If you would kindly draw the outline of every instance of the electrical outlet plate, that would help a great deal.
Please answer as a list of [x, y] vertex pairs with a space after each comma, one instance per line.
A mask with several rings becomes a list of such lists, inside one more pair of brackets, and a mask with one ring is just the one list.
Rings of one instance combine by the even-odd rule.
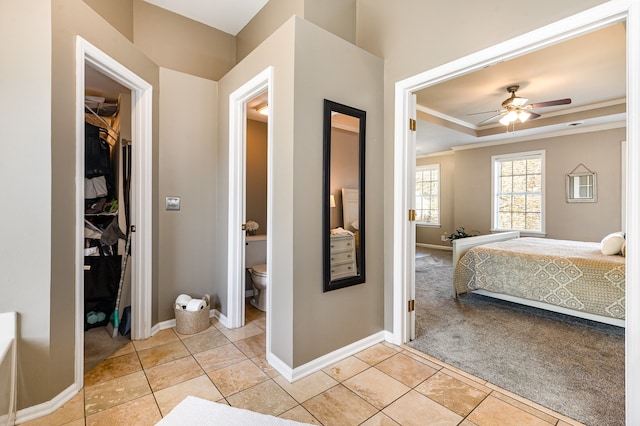
[[168, 210], [180, 210], [180, 197], [170, 196], [172, 197], [166, 197], [165, 209]]

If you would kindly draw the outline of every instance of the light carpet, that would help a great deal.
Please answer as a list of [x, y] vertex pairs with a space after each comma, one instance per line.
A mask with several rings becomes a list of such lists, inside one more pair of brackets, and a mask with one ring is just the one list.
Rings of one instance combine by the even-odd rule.
[[192, 396], [189, 396], [182, 401], [166, 416], [155, 425], [161, 426], [178, 426], [187, 425], [191, 426], [208, 425], [245, 426], [249, 425], [256, 426], [303, 426], [308, 424], [280, 418], [243, 409], [232, 407], [228, 405], [214, 402]]
[[589, 425], [624, 425], [625, 407], [624, 377], [625, 367], [624, 344], [624, 329], [477, 295], [453, 299], [451, 251], [429, 250], [427, 255], [416, 259], [416, 339], [407, 345], [412, 347], [530, 400]]

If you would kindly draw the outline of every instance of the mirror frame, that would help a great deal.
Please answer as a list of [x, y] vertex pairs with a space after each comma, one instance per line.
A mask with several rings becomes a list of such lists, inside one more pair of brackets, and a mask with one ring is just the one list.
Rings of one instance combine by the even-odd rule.
[[[323, 242], [323, 292], [334, 290], [358, 284], [365, 283], [365, 150], [366, 112], [343, 104], [324, 99], [323, 136], [323, 175], [322, 204], [323, 224], [322, 228]], [[331, 280], [330, 252], [331, 208], [330, 204], [331, 166], [331, 153], [332, 113], [338, 113], [348, 115], [359, 119], [358, 176], [359, 181], [358, 228], [357, 266], [358, 272], [355, 276]]]
[[[596, 172], [581, 172], [579, 173], [570, 173], [566, 175], [566, 199], [567, 203], [593, 203], [597, 202], [597, 187]], [[576, 180], [577, 179], [590, 175], [591, 179], [592, 186], [591, 190], [592, 192], [590, 197], [574, 197], [574, 191]]]

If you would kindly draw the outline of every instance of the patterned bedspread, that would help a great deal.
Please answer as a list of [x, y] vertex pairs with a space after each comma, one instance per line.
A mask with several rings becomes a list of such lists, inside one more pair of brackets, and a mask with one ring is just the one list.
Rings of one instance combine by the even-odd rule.
[[620, 319], [625, 319], [625, 258], [621, 256], [606, 256], [600, 253], [600, 243], [594, 243], [538, 238], [520, 238], [472, 247], [461, 258], [454, 271], [454, 285], [456, 294], [460, 295], [472, 290], [481, 289], [547, 303], [593, 314]]

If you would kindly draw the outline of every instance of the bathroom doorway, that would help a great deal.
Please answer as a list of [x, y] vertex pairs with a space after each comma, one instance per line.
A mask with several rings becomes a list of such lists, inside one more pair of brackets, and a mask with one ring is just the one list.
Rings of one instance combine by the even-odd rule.
[[245, 297], [245, 324], [260, 316], [260, 312], [266, 312], [266, 283], [268, 276], [266, 267], [267, 259], [267, 235], [268, 217], [267, 213], [268, 141], [268, 91], [265, 90], [245, 104], [246, 129], [245, 148], [245, 255], [244, 259]]
[[[248, 239], [263, 238], [266, 252], [266, 271], [270, 269], [272, 252], [271, 223], [273, 199], [272, 188], [272, 167], [273, 161], [272, 126], [256, 119], [257, 123], [248, 123], [252, 116], [257, 119], [258, 107], [264, 106], [267, 114], [263, 120], [273, 115], [272, 67], [269, 67], [234, 91], [229, 97], [229, 201], [228, 224], [227, 317], [221, 319], [227, 328], [236, 328], [245, 326], [246, 296], [252, 294], [247, 292], [247, 285], [251, 283], [245, 267], [245, 250]], [[259, 189], [248, 187], [251, 173], [247, 170], [251, 165], [252, 153], [247, 152], [253, 149], [247, 139], [253, 127], [266, 129], [266, 142], [260, 162], [266, 161], [266, 173], [257, 178], [262, 181]], [[267, 273], [265, 279], [266, 290], [263, 296], [265, 301], [266, 313], [256, 310], [250, 305], [252, 314], [259, 313], [264, 316], [264, 326], [266, 337], [265, 347], [266, 353], [270, 353], [271, 342], [270, 317], [271, 282]], [[253, 197], [254, 189], [261, 194], [254, 197], [265, 198], [257, 210], [247, 206], [247, 199]], [[250, 219], [258, 224], [256, 235], [247, 235], [247, 223]], [[247, 214], [253, 214], [257, 217], [248, 217]]]

